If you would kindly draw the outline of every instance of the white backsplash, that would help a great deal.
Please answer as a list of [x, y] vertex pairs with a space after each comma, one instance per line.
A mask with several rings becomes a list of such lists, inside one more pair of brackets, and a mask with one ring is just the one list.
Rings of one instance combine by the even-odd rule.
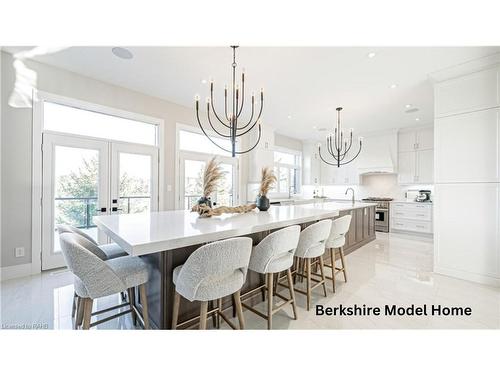
[[[346, 199], [345, 191], [348, 187], [352, 187], [355, 191], [356, 200], [368, 197], [386, 197], [393, 198], [397, 200], [405, 200], [405, 192], [408, 190], [430, 190], [433, 192], [433, 185], [398, 185], [397, 174], [375, 174], [373, 175], [365, 175], [360, 177], [360, 185], [323, 186], [305, 185], [303, 187], [302, 196], [305, 198], [312, 198], [314, 190], [317, 190], [318, 194], [326, 196], [330, 198], [339, 199]], [[348, 198], [351, 197], [349, 192]]]

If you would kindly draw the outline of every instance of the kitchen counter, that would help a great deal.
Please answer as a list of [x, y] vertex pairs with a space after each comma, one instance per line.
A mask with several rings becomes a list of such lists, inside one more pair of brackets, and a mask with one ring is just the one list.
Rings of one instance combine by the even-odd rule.
[[200, 218], [198, 213], [185, 210], [162, 211], [143, 214], [131, 214], [98, 216], [93, 219], [96, 225], [131, 255], [144, 255], [223, 239], [238, 236], [267, 231], [295, 224], [301, 224], [338, 216], [340, 210], [345, 208], [343, 204], [309, 204], [299, 205], [271, 206], [267, 212], [260, 212], [256, 210], [243, 214], [226, 214], [209, 218]]
[[431, 201], [419, 202], [415, 201], [400, 199], [402, 200], [394, 200], [390, 202], [397, 203], [401, 203], [418, 204], [428, 204], [432, 205], [434, 203]]

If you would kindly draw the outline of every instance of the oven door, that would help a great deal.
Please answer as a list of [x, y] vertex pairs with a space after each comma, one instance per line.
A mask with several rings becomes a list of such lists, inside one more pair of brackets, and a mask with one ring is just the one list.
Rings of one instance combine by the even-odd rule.
[[387, 230], [389, 226], [389, 209], [377, 208], [375, 214], [375, 225], [380, 229], [382, 229]]

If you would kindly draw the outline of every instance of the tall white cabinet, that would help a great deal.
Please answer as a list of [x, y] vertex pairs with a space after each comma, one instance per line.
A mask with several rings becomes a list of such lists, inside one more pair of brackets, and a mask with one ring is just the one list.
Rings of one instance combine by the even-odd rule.
[[435, 122], [434, 126], [435, 158], [435, 195], [434, 199], [435, 231], [434, 235], [435, 251], [435, 272], [492, 285], [500, 286], [500, 162], [499, 158], [500, 134], [499, 128], [500, 104], [499, 65], [456, 77], [433, 77], [438, 80], [435, 85]]

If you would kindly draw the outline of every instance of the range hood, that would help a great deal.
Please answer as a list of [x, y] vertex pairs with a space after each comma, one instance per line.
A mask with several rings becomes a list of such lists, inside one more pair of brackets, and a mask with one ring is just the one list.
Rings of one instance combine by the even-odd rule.
[[383, 134], [369, 135], [365, 136], [363, 140], [363, 148], [360, 154], [358, 162], [358, 172], [360, 175], [379, 174], [393, 174], [397, 173], [397, 131], [392, 131]]

